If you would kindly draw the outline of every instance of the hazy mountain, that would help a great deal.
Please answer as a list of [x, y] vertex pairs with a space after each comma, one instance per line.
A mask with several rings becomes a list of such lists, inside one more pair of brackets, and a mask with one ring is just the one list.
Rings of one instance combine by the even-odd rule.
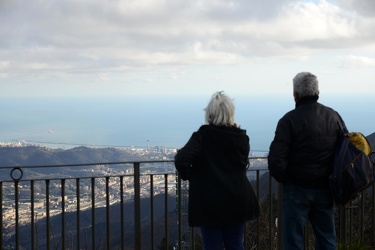
[[133, 161], [143, 160], [140, 156], [133, 155], [123, 150], [112, 148], [100, 148], [78, 147], [66, 150], [58, 149], [51, 149], [46, 147], [29, 146], [25, 147], [0, 147], [0, 161], [2, 166], [14, 166], [18, 165], [23, 166], [47, 165], [66, 164], [83, 164], [87, 163], [110, 162]]
[[[100, 148], [78, 147], [66, 150], [60, 149], [53, 149], [45, 147], [31, 146], [24, 147], [0, 147], [0, 166], [41, 166], [41, 168], [23, 168], [23, 179], [28, 178], [35, 177], [39, 175], [44, 175], [44, 177], [51, 175], [78, 176], [82, 177], [88, 174], [84, 171], [79, 170], [83, 168], [74, 168], [62, 167], [58, 169], [58, 173], [56, 172], [56, 168], [51, 168], [43, 167], [44, 166], [55, 165], [78, 164], [103, 163], [114, 162], [128, 162], [145, 160], [146, 159], [138, 155], [134, 155], [122, 149], [110, 148]], [[4, 180], [9, 179], [9, 170], [4, 169], [0, 171], [0, 180]], [[113, 165], [113, 168], [120, 167], [119, 165]]]
[[375, 132], [367, 136], [366, 137], [370, 144], [374, 152], [375, 150]]

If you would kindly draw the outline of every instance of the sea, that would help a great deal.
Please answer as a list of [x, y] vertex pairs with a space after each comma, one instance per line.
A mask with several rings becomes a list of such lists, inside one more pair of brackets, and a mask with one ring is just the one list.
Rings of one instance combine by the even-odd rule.
[[[107, 97], [2, 97], [0, 101], [0, 142], [24, 143], [64, 149], [81, 146], [110, 147], [141, 147], [164, 146], [168, 148], [179, 148], [185, 145], [191, 134], [204, 124], [204, 111], [210, 96], [137, 96]], [[269, 151], [269, 146], [273, 139], [278, 120], [287, 112], [293, 109], [295, 104], [292, 95], [285, 94], [265, 94], [241, 95], [233, 97], [236, 108], [236, 123], [246, 130], [250, 138], [251, 152], [257, 155], [265, 155]], [[332, 108], [339, 112], [350, 131], [356, 131], [361, 132], [366, 136], [375, 132], [375, 118], [374, 114], [375, 98], [369, 94], [328, 94], [320, 96], [319, 102]]]

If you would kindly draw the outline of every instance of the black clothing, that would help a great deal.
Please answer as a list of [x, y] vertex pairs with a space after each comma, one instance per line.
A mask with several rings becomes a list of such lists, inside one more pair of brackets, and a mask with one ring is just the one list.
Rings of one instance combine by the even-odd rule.
[[234, 127], [207, 125], [202, 125], [198, 131], [193, 133], [186, 145], [178, 151], [175, 157], [175, 166], [179, 174], [183, 180], [189, 180], [189, 226], [222, 226], [242, 223], [248, 220], [255, 219], [259, 214], [259, 207], [257, 199], [246, 174], [248, 162], [248, 156], [250, 148], [249, 142], [249, 138], [244, 130]]
[[332, 172], [333, 157], [340, 133], [338, 122], [344, 123], [338, 113], [332, 109], [317, 102], [318, 96], [302, 97], [297, 101], [295, 109], [287, 113], [279, 121], [276, 129], [274, 141], [271, 144], [268, 159], [268, 167], [271, 175], [278, 181], [282, 183], [289, 182], [307, 188], [329, 188], [329, 176]]

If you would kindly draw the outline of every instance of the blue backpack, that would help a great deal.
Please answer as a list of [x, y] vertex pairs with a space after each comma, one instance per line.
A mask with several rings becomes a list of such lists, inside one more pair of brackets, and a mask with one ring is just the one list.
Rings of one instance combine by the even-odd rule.
[[340, 125], [342, 132], [337, 149], [336, 150], [334, 158], [333, 171], [330, 179], [331, 189], [334, 199], [336, 205], [344, 206], [359, 197], [361, 192], [374, 183], [374, 177], [373, 164], [368, 156], [372, 153], [371, 147], [365, 136], [358, 132], [349, 133]]

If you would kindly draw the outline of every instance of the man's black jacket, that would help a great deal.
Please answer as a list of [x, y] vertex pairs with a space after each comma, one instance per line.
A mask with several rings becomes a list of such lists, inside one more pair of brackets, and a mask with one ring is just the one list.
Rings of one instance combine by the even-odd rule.
[[336, 111], [317, 102], [319, 96], [301, 97], [296, 104], [296, 108], [283, 116], [279, 121], [276, 130], [274, 139], [271, 144], [268, 159], [268, 167], [271, 175], [278, 181], [282, 183], [289, 182], [307, 188], [325, 188], [329, 186], [329, 176], [332, 172], [333, 167], [332, 165], [334, 153], [338, 140], [340, 132], [339, 121], [345, 126], [340, 116]]

